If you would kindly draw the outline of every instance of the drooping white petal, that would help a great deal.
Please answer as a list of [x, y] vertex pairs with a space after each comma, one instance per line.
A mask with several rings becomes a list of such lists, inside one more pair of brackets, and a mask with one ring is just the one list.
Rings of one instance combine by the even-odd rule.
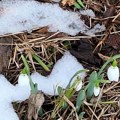
[[94, 95], [97, 96], [99, 95], [100, 91], [100, 87], [98, 87], [94, 86]]
[[107, 71], [107, 76], [110, 81], [116, 81], [116, 83], [119, 79], [119, 69], [116, 65], [116, 67], [110, 66]]
[[77, 82], [77, 85], [74, 87], [76, 91], [79, 91], [82, 87], [82, 80], [80, 80], [78, 84]]
[[29, 86], [29, 78], [27, 74], [20, 74], [18, 80], [18, 85], [23, 86]]

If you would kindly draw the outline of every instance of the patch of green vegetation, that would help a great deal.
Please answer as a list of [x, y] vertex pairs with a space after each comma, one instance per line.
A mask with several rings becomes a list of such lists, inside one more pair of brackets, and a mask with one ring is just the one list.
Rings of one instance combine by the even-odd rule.
[[74, 5], [76, 7], [74, 8], [80, 9], [85, 7], [82, 1], [81, 0], [77, 0]]

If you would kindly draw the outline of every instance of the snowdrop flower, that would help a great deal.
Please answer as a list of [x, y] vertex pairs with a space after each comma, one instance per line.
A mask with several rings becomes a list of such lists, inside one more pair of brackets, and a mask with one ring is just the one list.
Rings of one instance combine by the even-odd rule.
[[82, 87], [82, 80], [80, 80], [78, 84], [74, 87], [76, 91], [79, 91]]
[[97, 96], [99, 95], [100, 91], [100, 87], [98, 86], [94, 86], [94, 95]]
[[116, 83], [119, 79], [119, 68], [117, 66], [117, 61], [115, 59], [112, 64], [108, 69], [107, 72], [107, 76], [110, 81], [116, 81]]
[[29, 86], [30, 85], [29, 80], [29, 78], [27, 74], [22, 74], [22, 72], [19, 76], [18, 81], [18, 85], [21, 86]]

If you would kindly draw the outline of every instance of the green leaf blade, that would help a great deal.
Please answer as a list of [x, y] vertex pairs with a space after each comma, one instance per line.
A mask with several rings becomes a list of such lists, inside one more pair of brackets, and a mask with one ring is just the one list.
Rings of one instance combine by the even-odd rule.
[[50, 70], [48, 67], [37, 55], [34, 54], [32, 55], [35, 60], [47, 71], [51, 71]]
[[82, 1], [81, 0], [77, 0], [77, 1], [80, 5], [80, 6], [84, 8], [85, 7]]
[[23, 56], [25, 55], [21, 55], [22, 60], [24, 64], [26, 72], [28, 73], [26, 74], [30, 74], [30, 69], [27, 61], [25, 57]]
[[87, 98], [89, 99], [93, 96], [94, 90], [95, 83], [94, 85], [94, 83], [90, 83], [88, 88], [87, 91]]
[[81, 90], [78, 94], [76, 102], [76, 111], [78, 112], [79, 111], [82, 104], [85, 98], [85, 90]]

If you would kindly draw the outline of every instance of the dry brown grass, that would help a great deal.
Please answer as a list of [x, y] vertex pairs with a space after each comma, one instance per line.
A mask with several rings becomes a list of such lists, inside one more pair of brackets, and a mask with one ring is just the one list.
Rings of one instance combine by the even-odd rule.
[[[11, 44], [5, 44], [8, 45], [12, 45], [14, 46], [13, 51], [13, 55], [10, 60], [8, 68], [8, 70], [6, 70], [4, 74], [8, 77], [11, 83], [16, 84], [18, 76], [23, 68], [23, 64], [20, 57], [22, 51], [22, 53], [26, 56], [29, 63], [30, 64], [31, 72], [35, 70], [45, 75], [49, 74], [45, 72], [36, 62], [32, 60], [31, 54], [34, 53], [40, 56], [41, 59], [47, 64], [51, 63], [51, 62], [55, 63], [56, 61], [63, 52], [69, 49], [72, 49], [72, 44], [82, 39], [86, 39], [91, 40], [92, 43], [95, 44], [94, 41], [97, 43], [94, 52], [98, 50], [99, 52], [99, 46], [101, 46], [101, 51], [104, 45], [105, 47], [105, 42], [109, 34], [115, 34], [120, 32], [119, 21], [120, 12], [119, 7], [120, 9], [120, 4], [117, 4], [115, 9], [117, 14], [113, 16], [109, 16], [105, 18], [101, 18], [103, 13], [103, 3], [111, 4], [115, 1], [101, 0], [87, 0], [87, 2], [84, 0], [86, 4], [87, 8], [93, 8], [97, 15], [98, 13], [97, 18], [93, 19], [92, 25], [94, 22], [103, 21], [108, 19], [111, 18], [113, 22], [117, 21], [117, 24], [111, 24], [104, 33], [100, 34], [101, 35], [89, 36], [80, 35], [73, 37], [62, 33], [56, 32], [58, 33], [48, 33], [46, 29], [46, 27], [41, 29], [36, 30], [31, 33], [20, 33], [15, 35], [11, 35], [11, 36], [14, 40], [15, 41]], [[81, 109], [81, 112], [85, 111], [84, 120], [119, 120], [120, 118], [120, 82], [114, 83], [114, 82], [109, 84], [101, 86], [102, 87], [101, 94], [97, 97], [93, 97], [91, 101], [87, 100], [84, 101], [84, 104]], [[73, 111], [77, 93], [73, 96], [71, 100], [68, 100], [69, 105], [67, 109], [63, 110], [61, 109], [58, 111], [56, 119], [59, 120], [77, 120], [77, 118], [75, 112]], [[44, 112], [43, 116], [40, 116], [38, 120], [50, 120], [51, 118], [51, 114], [55, 106], [54, 102], [57, 98], [58, 97], [46, 96], [45, 97], [45, 102], [43, 106]], [[14, 103], [14, 107], [21, 120], [27, 120], [26, 116], [28, 107], [28, 100], [27, 100], [23, 102], [18, 104], [19, 103]], [[98, 67], [90, 65], [87, 63], [83, 61], [85, 67], [91, 70], [99, 69]], [[88, 77], [84, 80], [84, 84], [86, 84], [88, 80]], [[67, 41], [67, 44], [64, 43]]]

